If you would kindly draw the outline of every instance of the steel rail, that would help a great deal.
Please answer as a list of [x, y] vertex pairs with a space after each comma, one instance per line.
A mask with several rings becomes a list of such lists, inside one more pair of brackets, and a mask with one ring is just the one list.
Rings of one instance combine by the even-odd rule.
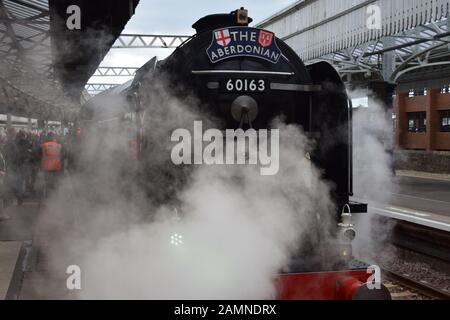
[[450, 300], [450, 292], [443, 291], [421, 282], [411, 279], [404, 275], [401, 275], [395, 272], [385, 268], [382, 268], [382, 272], [387, 279], [398, 283], [408, 288], [428, 297], [441, 300]]

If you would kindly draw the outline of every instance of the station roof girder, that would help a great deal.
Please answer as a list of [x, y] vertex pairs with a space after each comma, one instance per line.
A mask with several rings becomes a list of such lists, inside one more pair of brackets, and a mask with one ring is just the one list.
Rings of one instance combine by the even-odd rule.
[[[277, 13], [259, 24], [258, 27], [266, 28], [274, 32], [291, 46], [307, 64], [325, 60], [331, 62], [344, 75], [378, 73], [385, 81], [395, 81], [401, 73], [408, 69], [449, 60], [449, 16], [450, 0], [434, 0], [430, 1], [406, 0], [402, 1], [378, 0], [331, 1], [325, 0], [299, 0], [291, 6]], [[377, 19], [379, 26], [368, 26], [372, 13], [372, 8], [379, 7]]]
[[397, 82], [409, 71], [436, 65], [444, 66], [446, 61], [450, 66], [450, 25], [448, 19], [444, 19], [406, 31], [394, 36], [385, 37], [356, 46], [347, 48], [308, 62], [311, 63], [324, 60], [333, 64], [339, 72], [343, 75], [362, 73], [373, 73], [377, 74], [386, 81]]
[[[61, 115], [75, 113], [79, 108], [84, 85], [95, 71], [101, 60], [120, 34], [126, 23], [134, 12], [139, 0], [99, 0], [95, 1], [79, 0], [0, 0], [0, 87], [1, 91], [0, 112], [8, 112], [20, 116], [40, 116], [60, 121]], [[74, 4], [81, 6], [83, 22], [81, 31], [68, 33], [65, 21], [67, 7]], [[100, 36], [103, 41], [89, 42], [79, 40], [90, 36], [96, 39]]]

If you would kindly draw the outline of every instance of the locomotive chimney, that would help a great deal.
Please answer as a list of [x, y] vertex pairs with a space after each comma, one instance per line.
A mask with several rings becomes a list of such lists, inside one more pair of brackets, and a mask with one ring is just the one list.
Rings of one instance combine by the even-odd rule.
[[254, 20], [248, 16], [248, 11], [243, 7], [240, 8], [228, 14], [219, 14], [209, 15], [202, 18], [197, 21], [192, 27], [196, 30], [197, 34], [208, 31], [227, 27], [238, 26], [247, 26]]
[[240, 7], [242, 8], [238, 9], [236, 14], [237, 16], [237, 22], [239, 25], [243, 25], [248, 26], [249, 23], [248, 10], [247, 11], [244, 7]]

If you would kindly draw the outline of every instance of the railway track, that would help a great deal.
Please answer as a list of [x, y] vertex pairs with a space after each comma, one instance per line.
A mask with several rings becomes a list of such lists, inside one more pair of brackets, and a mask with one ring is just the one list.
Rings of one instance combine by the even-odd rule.
[[[445, 286], [439, 287], [440, 284], [436, 283], [436, 279], [432, 280], [429, 275], [426, 274], [429, 269], [440, 270], [450, 270], [450, 233], [423, 226], [417, 225], [409, 222], [397, 221], [390, 238], [390, 243], [397, 248], [400, 260], [405, 262], [399, 264], [398, 262], [394, 264], [392, 268], [386, 265], [383, 268], [384, 275], [387, 280], [386, 285], [391, 292], [394, 300], [450, 300], [450, 292], [444, 290]], [[423, 273], [419, 273], [420, 268], [410, 268], [411, 263], [425, 264], [429, 267]]]
[[435, 288], [428, 284], [424, 282], [420, 282], [410, 278], [406, 275], [403, 275], [384, 268], [383, 271], [386, 280], [384, 284], [388, 288], [391, 293], [393, 300], [450, 300], [450, 292], [443, 291], [439, 289]]

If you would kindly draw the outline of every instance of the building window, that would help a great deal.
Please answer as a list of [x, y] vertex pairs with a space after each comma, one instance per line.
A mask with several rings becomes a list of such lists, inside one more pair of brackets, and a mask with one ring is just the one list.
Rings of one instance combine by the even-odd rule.
[[408, 118], [408, 131], [410, 132], [417, 133], [426, 132], [427, 119], [426, 118], [426, 112], [415, 112], [413, 113], [409, 113], [407, 114]]
[[410, 89], [408, 95], [411, 98], [419, 96], [427, 96], [428, 94], [428, 89], [426, 88], [422, 89]]
[[441, 132], [450, 132], [450, 110], [445, 110], [447, 111], [442, 111], [440, 112], [441, 124]]

